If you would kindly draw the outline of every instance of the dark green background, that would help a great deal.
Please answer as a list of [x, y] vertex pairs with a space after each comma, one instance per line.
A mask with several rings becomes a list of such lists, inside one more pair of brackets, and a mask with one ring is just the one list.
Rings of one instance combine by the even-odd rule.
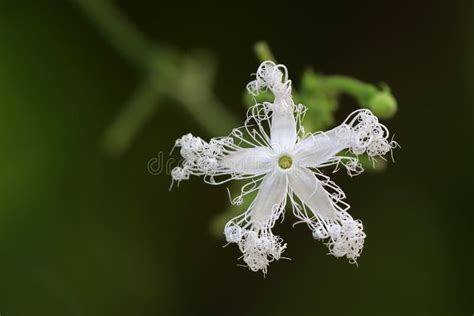
[[[229, 205], [224, 187], [209, 187], [196, 178], [169, 192], [170, 177], [163, 175], [153, 176], [146, 172], [146, 162], [162, 151], [168, 152], [177, 137], [188, 132], [210, 137], [176, 104], [166, 101], [123, 157], [108, 158], [100, 148], [101, 134], [133, 92], [142, 75], [124, 59], [72, 2], [54, 1], [0, 1], [0, 312], [1, 316], [34, 315], [457, 315], [474, 314], [473, 265], [472, 165], [473, 83], [472, 1], [408, 3], [322, 3], [306, 8], [290, 4], [217, 10], [214, 6], [189, 8], [166, 8], [154, 2], [119, 1], [120, 6], [140, 28], [154, 40], [173, 45], [185, 51], [200, 47], [214, 52], [219, 64], [215, 91], [233, 112], [242, 118], [245, 112], [240, 100], [243, 89], [258, 64], [251, 50], [255, 40], [267, 40], [280, 61], [286, 64], [296, 85], [305, 66], [312, 66], [320, 72], [347, 74], [369, 82], [388, 82], [400, 105], [396, 118], [385, 122], [403, 148], [395, 152], [396, 163], [380, 174], [368, 173], [350, 180], [343, 172], [332, 177], [346, 192], [353, 216], [363, 220], [368, 237], [358, 268], [331, 256], [303, 225], [291, 229], [291, 216], [275, 229], [290, 245], [285, 254], [293, 259], [272, 264], [266, 278], [236, 266], [239, 253], [236, 247], [221, 248], [224, 242], [209, 234], [209, 221]], [[354, 105], [350, 98], [344, 99], [338, 118], [348, 114]]]

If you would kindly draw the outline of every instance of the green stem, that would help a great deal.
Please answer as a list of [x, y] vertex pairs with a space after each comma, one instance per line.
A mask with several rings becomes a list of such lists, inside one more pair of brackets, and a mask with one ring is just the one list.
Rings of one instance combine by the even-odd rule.
[[128, 19], [114, 4], [107, 0], [74, 0], [87, 16], [93, 21], [110, 43], [116, 47], [118, 51], [122, 53], [125, 58], [140, 68], [147, 67], [148, 58], [152, 51], [153, 45]]
[[141, 84], [129, 102], [125, 105], [123, 109], [117, 116], [107, 130], [104, 136], [104, 146], [106, 151], [112, 155], [120, 155], [127, 149], [140, 130], [152, 115], [158, 105], [160, 97], [151, 80], [147, 80]]
[[163, 73], [161, 91], [166, 95], [178, 101], [193, 117], [200, 125], [204, 129], [211, 135], [221, 135], [229, 133], [231, 128], [241, 125], [234, 114], [232, 114], [212, 92], [212, 79], [206, 76], [206, 72], [212, 71], [212, 66], [208, 64], [197, 56], [192, 56], [189, 58], [185, 58], [179, 68], [171, 72]]
[[390, 89], [386, 86], [382, 86], [382, 88], [378, 88], [375, 86], [350, 77], [338, 75], [334, 75], [332, 76], [319, 76], [316, 86], [322, 91], [335, 94], [344, 93], [348, 94], [355, 98], [361, 107], [366, 107], [373, 111], [376, 116], [386, 119], [393, 117], [397, 110], [397, 101], [390, 92]]
[[346, 93], [354, 97], [359, 100], [363, 100], [367, 101], [377, 93], [378, 93], [378, 89], [372, 85], [371, 85], [350, 77], [339, 75], [334, 75], [332, 76], [325, 76], [319, 78], [319, 88], [325, 90], [329, 92], [340, 93]]

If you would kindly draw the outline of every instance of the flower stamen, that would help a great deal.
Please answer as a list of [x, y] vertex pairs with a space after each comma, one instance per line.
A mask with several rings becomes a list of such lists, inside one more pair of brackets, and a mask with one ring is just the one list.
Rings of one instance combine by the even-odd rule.
[[287, 156], [281, 156], [278, 161], [278, 164], [281, 169], [287, 169], [291, 168], [293, 161], [291, 157]]

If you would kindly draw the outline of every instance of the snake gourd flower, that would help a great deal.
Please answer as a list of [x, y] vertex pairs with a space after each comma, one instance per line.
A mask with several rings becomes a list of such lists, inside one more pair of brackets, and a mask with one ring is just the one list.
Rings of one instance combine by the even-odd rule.
[[346, 257], [354, 264], [362, 251], [366, 236], [361, 220], [354, 220], [348, 212], [349, 206], [344, 200], [346, 195], [330, 178], [322, 173], [321, 168], [333, 166], [337, 170], [344, 167], [350, 176], [364, 172], [357, 155], [365, 154], [372, 159], [386, 155], [398, 144], [389, 138], [389, 132], [368, 109], [356, 110], [340, 125], [326, 132], [305, 133], [302, 124], [307, 107], [294, 103], [292, 97], [292, 85], [285, 66], [266, 61], [261, 64], [256, 73], [256, 79], [247, 85], [248, 92], [255, 96], [264, 91], [273, 93], [274, 101], [256, 104], [249, 109], [244, 126], [234, 129], [227, 137], [213, 138], [208, 142], [189, 133], [178, 139], [175, 145], [183, 158], [182, 162], [172, 170], [172, 182], [179, 182], [192, 176], [202, 176], [205, 182], [212, 185], [223, 184], [232, 180], [241, 180], [245, 181], [238, 195], [230, 199], [232, 204], [240, 205], [247, 194], [256, 193], [256, 197], [245, 212], [232, 219], [225, 225], [224, 232], [227, 242], [237, 244], [242, 254], [242, 259], [251, 270], [266, 273], [269, 263], [280, 259], [287, 245], [282, 238], [273, 234], [272, 230], [277, 220], [283, 217], [286, 205], [289, 205], [295, 217], [308, 226], [314, 238], [325, 242], [331, 254], [337, 257]]

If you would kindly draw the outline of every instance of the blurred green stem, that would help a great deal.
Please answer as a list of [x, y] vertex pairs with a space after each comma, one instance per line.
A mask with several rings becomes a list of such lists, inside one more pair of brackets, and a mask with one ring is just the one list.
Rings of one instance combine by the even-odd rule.
[[320, 76], [319, 84], [321, 89], [329, 92], [340, 93], [346, 93], [353, 96], [357, 99], [364, 100], [372, 96], [378, 92], [377, 88], [369, 84], [365, 83], [353, 78], [347, 76], [337, 75], [330, 76]]
[[210, 59], [198, 54], [182, 58], [181, 63], [178, 67], [161, 73], [161, 76], [154, 76], [158, 80], [157, 84], [164, 95], [177, 101], [189, 113], [190, 113], [203, 129], [211, 135], [221, 135], [228, 134], [231, 128], [241, 124], [238, 120], [222, 103], [215, 95], [212, 90], [213, 82], [213, 77], [209, 75], [215, 67]]
[[116, 6], [108, 0], [75, 0], [84, 13], [94, 22], [111, 44], [115, 46], [119, 52], [123, 54], [125, 58], [140, 68], [146, 68], [147, 64], [148, 58], [151, 53], [153, 45], [127, 18]]
[[160, 97], [158, 92], [153, 87], [152, 81], [147, 78], [139, 87], [129, 102], [117, 116], [107, 130], [104, 139], [104, 147], [107, 153], [114, 155], [121, 153], [127, 148], [136, 136], [140, 129], [150, 117], [157, 107], [159, 102]]
[[104, 143], [108, 152], [115, 154], [121, 154], [128, 148], [140, 129], [156, 110], [160, 96], [165, 96], [176, 101], [195, 118], [202, 128], [211, 134], [221, 134], [228, 133], [231, 126], [238, 126], [238, 120], [225, 108], [212, 91], [213, 82], [211, 74], [215, 65], [203, 54], [188, 56], [169, 46], [159, 45], [148, 39], [129, 20], [112, 1], [104, 0], [74, 0], [83, 11], [96, 25], [104, 35], [128, 61], [144, 72], [146, 79], [106, 132]]

